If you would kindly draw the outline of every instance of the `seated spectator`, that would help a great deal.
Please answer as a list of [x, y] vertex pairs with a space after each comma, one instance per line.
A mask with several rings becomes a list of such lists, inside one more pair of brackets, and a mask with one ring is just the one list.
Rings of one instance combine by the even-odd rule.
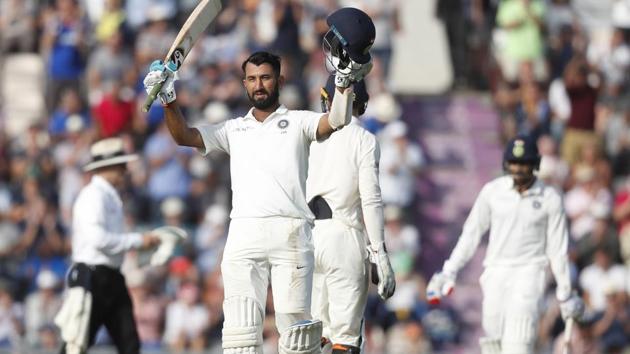
[[583, 269], [579, 277], [579, 284], [584, 292], [584, 298], [587, 309], [590, 313], [602, 312], [606, 310], [607, 304], [607, 291], [625, 291], [627, 274], [624, 266], [614, 263], [611, 256], [606, 249], [600, 248], [594, 253], [594, 260], [592, 264]]
[[55, 273], [47, 269], [42, 269], [36, 277], [37, 290], [29, 294], [25, 299], [24, 316], [24, 324], [27, 340], [30, 344], [38, 347], [44, 345], [40, 341], [42, 338], [41, 333], [41, 329], [47, 326], [54, 325], [54, 318], [61, 307], [62, 299], [58, 291], [60, 284], [60, 280]]
[[565, 208], [567, 216], [570, 221], [569, 235], [574, 241], [578, 241], [593, 232], [597, 218], [606, 217], [610, 215], [612, 203], [612, 196], [608, 189], [601, 185], [597, 180], [596, 173], [593, 168], [586, 166], [582, 166], [574, 171], [575, 186], [566, 193], [564, 201]]
[[203, 305], [199, 303], [199, 288], [193, 283], [183, 283], [178, 291], [176, 300], [168, 305], [166, 313], [164, 337], [164, 341], [173, 352], [181, 352], [186, 350], [201, 351], [205, 348], [205, 339], [204, 334], [208, 326], [209, 320], [208, 311]]
[[21, 304], [15, 300], [12, 293], [12, 288], [6, 279], [0, 279], [0, 350], [7, 349], [16, 348], [20, 341], [20, 335], [22, 334], [23, 308]]
[[541, 157], [541, 161], [538, 174], [538, 177], [546, 183], [562, 190], [564, 187], [568, 179], [570, 171], [569, 167], [566, 161], [562, 160], [558, 154], [556, 141], [549, 135], [544, 135], [538, 139], [538, 147]]
[[55, 138], [60, 138], [67, 132], [68, 124], [68, 120], [72, 117], [79, 117], [84, 127], [90, 126], [90, 117], [83, 107], [78, 91], [72, 88], [69, 88], [64, 91], [61, 97], [61, 101], [57, 109], [55, 110], [50, 118], [48, 125], [48, 130], [51, 136]]
[[145, 271], [138, 269], [134, 269], [125, 276], [131, 299], [133, 303], [134, 315], [141, 344], [143, 350], [155, 350], [161, 348], [162, 330], [167, 302], [162, 296], [153, 293], [154, 290]]
[[425, 164], [424, 155], [419, 145], [407, 138], [407, 125], [402, 121], [394, 121], [385, 127], [381, 144], [380, 171], [380, 177], [379, 175], [383, 203], [405, 208], [410, 207], [416, 196], [416, 180]]
[[145, 145], [144, 150], [144, 154], [148, 162], [149, 178], [147, 184], [149, 196], [154, 203], [159, 203], [166, 198], [171, 197], [185, 198], [189, 190], [190, 178], [187, 168], [187, 163], [191, 150], [186, 148], [178, 147], [169, 134], [168, 129], [165, 123], [161, 123], [157, 131], [150, 136]]
[[537, 141], [540, 136], [550, 133], [550, 109], [548, 104], [541, 94], [538, 85], [534, 82], [522, 84], [520, 89], [521, 95], [520, 103], [517, 105], [515, 114], [517, 135], [521, 135], [530, 136]]
[[96, 103], [93, 109], [93, 117], [101, 139], [118, 135], [123, 133], [132, 131], [135, 112], [135, 108], [133, 92], [128, 88], [124, 87], [121, 79], [114, 79], [103, 84], [105, 93], [99, 102]]

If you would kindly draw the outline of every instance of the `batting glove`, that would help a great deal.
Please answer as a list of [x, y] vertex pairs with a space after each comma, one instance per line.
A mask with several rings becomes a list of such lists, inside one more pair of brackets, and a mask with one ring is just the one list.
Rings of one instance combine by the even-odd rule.
[[155, 60], [150, 64], [149, 72], [144, 78], [143, 83], [148, 94], [151, 92], [155, 85], [162, 83], [162, 86], [157, 96], [164, 106], [174, 101], [176, 98], [174, 83], [178, 78], [175, 66], [170, 62], [165, 65], [161, 60]]
[[427, 299], [430, 304], [434, 305], [438, 305], [441, 301], [442, 297], [450, 295], [454, 289], [456, 276], [454, 274], [443, 272], [438, 272], [433, 275], [427, 287]]
[[384, 243], [382, 243], [375, 248], [372, 246], [368, 247], [370, 261], [376, 269], [376, 274], [372, 273], [374, 283], [377, 284], [378, 295], [384, 300], [388, 299], [394, 294], [396, 286], [395, 275], [390, 262]]
[[364, 64], [357, 64], [352, 62], [349, 67], [342, 71], [338, 70], [335, 75], [335, 86], [342, 88], [346, 88], [354, 83], [362, 80], [372, 69], [373, 65], [371, 61]]
[[585, 310], [585, 306], [583, 301], [577, 294], [573, 293], [567, 300], [560, 302], [560, 307], [561, 315], [564, 321], [566, 321], [571, 318], [576, 319], [581, 318]]

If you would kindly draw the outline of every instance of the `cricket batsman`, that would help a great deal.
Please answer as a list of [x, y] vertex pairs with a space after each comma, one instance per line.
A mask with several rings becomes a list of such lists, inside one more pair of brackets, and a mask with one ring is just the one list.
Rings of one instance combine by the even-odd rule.
[[[371, 62], [363, 60], [372, 43], [362, 37], [355, 39], [337, 30], [335, 46], [326, 51], [332, 66], [337, 70], [335, 80], [339, 91], [331, 105], [330, 112], [325, 114], [308, 111], [290, 110], [280, 104], [278, 98], [285, 78], [281, 75], [280, 58], [269, 52], [255, 52], [242, 63], [244, 88], [253, 106], [246, 115], [217, 124], [192, 127], [188, 125], [178, 106], [173, 82], [178, 77], [159, 61], [154, 62], [144, 81], [148, 93], [158, 84], [163, 83], [158, 96], [165, 108], [165, 119], [171, 134], [178, 145], [196, 147], [203, 155], [215, 148], [230, 154], [231, 183], [233, 194], [230, 226], [221, 264], [224, 288], [222, 348], [225, 354], [262, 354], [262, 333], [268, 284], [272, 285], [276, 322], [280, 337], [278, 350], [280, 354], [305, 354], [320, 353], [321, 321], [311, 320], [310, 308], [314, 260], [311, 230], [314, 217], [307, 204], [305, 194], [309, 147], [312, 141], [324, 138], [350, 122], [351, 116], [352, 94], [351, 84], [362, 79], [371, 70]], [[351, 27], [357, 27], [364, 18], [347, 16], [342, 19]]]
[[535, 172], [541, 162], [535, 140], [528, 137], [518, 137], [508, 142], [503, 155], [503, 165], [506, 175], [492, 180], [482, 188], [465, 223], [457, 244], [441, 270], [432, 277], [427, 288], [427, 297], [431, 303], [439, 303], [441, 297], [452, 292], [457, 274], [474, 254], [484, 233], [490, 230], [488, 247], [484, 262], [484, 270], [479, 281], [483, 293], [482, 314], [482, 324], [485, 334], [480, 340], [481, 354], [534, 354], [541, 303], [545, 290], [545, 270], [549, 264], [557, 285], [556, 296], [560, 304], [561, 314], [565, 321], [582, 316], [584, 308], [583, 300], [572, 292], [567, 252], [568, 236], [565, 214], [560, 193], [536, 178]]
[[[315, 248], [315, 267], [313, 283], [312, 315], [323, 322], [323, 342], [322, 353], [360, 353], [364, 341], [362, 337], [363, 318], [367, 297], [369, 271], [368, 266], [368, 247], [377, 268], [378, 292], [383, 299], [389, 298], [395, 291], [395, 278], [384, 243], [383, 209], [378, 178], [379, 147], [375, 136], [360, 126], [357, 118], [364, 113], [369, 97], [363, 80], [354, 84], [353, 117], [351, 123], [325, 140], [311, 144], [307, 185], [307, 199], [316, 219], [313, 231], [313, 240]], [[328, 111], [335, 92], [334, 79], [332, 75], [321, 92], [323, 110]]]

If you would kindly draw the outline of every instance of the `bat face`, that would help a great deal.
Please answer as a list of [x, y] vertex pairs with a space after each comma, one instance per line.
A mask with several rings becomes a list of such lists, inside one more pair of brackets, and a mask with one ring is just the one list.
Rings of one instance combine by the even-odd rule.
[[167, 55], [164, 61], [172, 61], [175, 65], [177, 69], [179, 69], [192, 48], [194, 44], [208, 26], [217, 16], [222, 8], [221, 0], [202, 0], [193, 11], [182, 27]]

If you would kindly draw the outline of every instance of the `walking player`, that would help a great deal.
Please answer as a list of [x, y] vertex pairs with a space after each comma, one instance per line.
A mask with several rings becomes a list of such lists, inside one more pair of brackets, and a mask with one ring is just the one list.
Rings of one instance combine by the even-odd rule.
[[[368, 16], [359, 18], [344, 16], [339, 36], [346, 35], [339, 42], [344, 46], [335, 48], [335, 55], [345, 55], [335, 62], [347, 69], [335, 76], [340, 91], [328, 114], [290, 110], [280, 104], [278, 98], [284, 79], [280, 74], [280, 58], [265, 51], [254, 53], [243, 62], [244, 86], [253, 108], [244, 116], [215, 125], [206, 125], [195, 128], [188, 127], [178, 107], [173, 86], [175, 75], [156, 64], [144, 80], [147, 91], [157, 83], [166, 80], [158, 96], [165, 107], [166, 123], [177, 144], [195, 147], [205, 154], [216, 148], [230, 154], [231, 180], [233, 195], [230, 227], [221, 265], [225, 295], [222, 345], [225, 353], [262, 353], [262, 323], [269, 279], [272, 284], [276, 323], [280, 336], [279, 353], [320, 353], [321, 321], [310, 321], [310, 311], [313, 263], [313, 250], [311, 228], [314, 217], [306, 204], [305, 191], [309, 146], [312, 141], [325, 137], [349, 122], [351, 117], [352, 91], [350, 84], [363, 78], [371, 67], [369, 49], [374, 37], [374, 27]], [[359, 30], [346, 33], [342, 28], [348, 25]]]
[[[357, 117], [364, 113], [369, 97], [363, 80], [354, 84], [353, 116], [351, 123], [325, 140], [311, 144], [307, 185], [307, 199], [316, 219], [313, 231], [313, 241], [315, 248], [315, 266], [313, 282], [312, 314], [323, 321], [324, 353], [344, 353], [359, 353], [362, 345], [362, 327], [368, 287], [367, 236], [378, 273], [378, 293], [384, 299], [390, 298], [395, 288], [395, 279], [384, 244], [383, 210], [378, 179], [379, 146], [374, 136], [359, 125]], [[322, 92], [322, 108], [325, 112], [330, 110], [330, 104], [335, 94], [334, 77], [331, 76]]]
[[454, 286], [457, 273], [472, 257], [484, 233], [490, 230], [488, 247], [484, 261], [484, 271], [479, 280], [483, 294], [482, 315], [482, 325], [486, 336], [480, 339], [482, 354], [529, 354], [534, 352], [541, 302], [545, 289], [545, 269], [549, 265], [557, 283], [556, 294], [564, 320], [581, 316], [584, 307], [581, 299], [572, 293], [567, 253], [568, 236], [561, 196], [554, 188], [546, 185], [535, 176], [534, 171], [538, 169], [540, 158], [535, 141], [527, 137], [517, 137], [507, 144], [503, 158], [503, 164], [507, 175], [495, 179], [483, 187], [463, 227], [462, 233], [450, 257], [444, 264], [442, 271], [433, 276], [427, 288], [427, 296], [430, 302], [437, 303], [441, 297], [450, 293]]

